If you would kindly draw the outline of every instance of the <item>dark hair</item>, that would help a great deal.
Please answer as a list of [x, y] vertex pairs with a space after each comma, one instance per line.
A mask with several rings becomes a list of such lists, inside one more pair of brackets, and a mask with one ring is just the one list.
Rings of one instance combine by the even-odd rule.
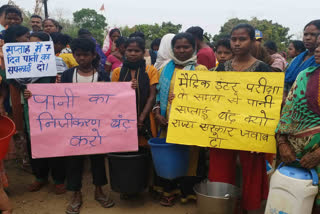
[[127, 39], [124, 37], [120, 36], [115, 43], [117, 48], [118, 48], [122, 45], [126, 43]]
[[130, 37], [125, 43], [125, 48], [127, 48], [130, 44], [135, 43], [137, 43], [138, 47], [142, 50], [145, 51], [145, 40], [140, 37]]
[[35, 32], [33, 33], [32, 33], [30, 37], [34, 37], [38, 38], [42, 41], [50, 41], [50, 37], [49, 34], [48, 34], [44, 32]]
[[278, 50], [276, 43], [274, 41], [268, 40], [270, 41], [266, 41], [264, 44], [264, 48], [265, 47], [275, 52], [279, 51]]
[[152, 50], [154, 46], [160, 46], [161, 40], [160, 38], [157, 38], [153, 40], [150, 46], [151, 48]]
[[100, 58], [99, 54], [97, 54], [96, 50], [96, 46], [95, 42], [91, 39], [90, 38], [86, 38], [82, 37], [83, 38], [79, 38], [73, 39], [70, 45], [72, 51], [74, 54], [77, 50], [81, 50], [85, 52], [91, 52], [92, 54], [96, 54], [96, 58], [92, 61], [92, 66], [93, 64], [94, 68], [98, 69], [100, 65]]
[[220, 45], [221, 46], [222, 46], [230, 50], [231, 50], [231, 48], [230, 39], [225, 38], [220, 40], [217, 42], [215, 49], [216, 47], [216, 51]]
[[185, 32], [190, 33], [195, 37], [195, 38], [201, 40], [199, 41], [203, 41], [204, 35], [204, 31], [201, 27], [197, 26], [193, 26], [195, 27], [191, 27]]
[[296, 50], [301, 53], [305, 51], [306, 49], [304, 45], [303, 41], [298, 40], [295, 40], [291, 41], [291, 42]]
[[118, 32], [121, 36], [121, 33], [119, 29], [117, 28], [112, 29], [109, 33], [110, 38], [111, 37], [113, 33]]
[[10, 27], [5, 31], [4, 38], [4, 42], [6, 43], [10, 43], [17, 42], [17, 38], [24, 35], [29, 32], [29, 29], [23, 26], [19, 25], [14, 25]]
[[8, 8], [12, 8], [14, 6], [6, 4], [4, 6], [3, 4], [0, 8], [0, 16], [1, 16], [5, 13]]
[[51, 33], [50, 35], [54, 44], [60, 43], [61, 44], [64, 46], [67, 46], [72, 40], [72, 39], [69, 35], [60, 33], [61, 32], [53, 32], [55, 33]]
[[34, 18], [38, 18], [42, 20], [42, 17], [38, 15], [35, 14], [31, 16], [30, 19]]
[[235, 30], [244, 29], [246, 30], [251, 40], [255, 40], [255, 28], [249, 24], [238, 24], [238, 25], [234, 27], [231, 31], [231, 34], [229, 35], [233, 35], [232, 34]]
[[79, 28], [78, 35], [79, 37], [84, 36], [91, 36], [92, 35], [90, 31], [86, 29], [82, 28], [80, 30]]
[[319, 30], [320, 30], [320, 19], [316, 19], [318, 20], [314, 20], [308, 23], [304, 28], [304, 31], [308, 26], [313, 25]]
[[129, 38], [134, 37], [139, 37], [143, 39], [144, 40], [145, 40], [145, 36], [143, 32], [137, 31], [129, 35]]
[[175, 35], [171, 42], [172, 48], [174, 47], [177, 41], [178, 40], [183, 39], [187, 39], [190, 44], [191, 44], [194, 50], [196, 45], [195, 43], [195, 39], [193, 35], [189, 33], [179, 33]]
[[56, 27], [58, 29], [62, 28], [59, 23], [59, 22], [51, 18], [45, 18], [47, 19], [43, 20], [43, 26], [46, 21], [51, 21]]
[[23, 18], [22, 17], [22, 13], [21, 12], [18, 8], [14, 7], [10, 7], [5, 10], [5, 14], [6, 16], [11, 13], [17, 14], [22, 20]]

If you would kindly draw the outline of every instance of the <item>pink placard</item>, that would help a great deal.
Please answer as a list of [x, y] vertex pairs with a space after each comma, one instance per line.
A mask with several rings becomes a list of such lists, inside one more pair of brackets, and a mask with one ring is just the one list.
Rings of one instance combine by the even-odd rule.
[[131, 87], [131, 83], [65, 83], [61, 84], [32, 84], [28, 85], [28, 89], [32, 92], [32, 97], [28, 100], [29, 106], [30, 130], [31, 135], [32, 157], [38, 158], [98, 154], [114, 152], [137, 151], [138, 147], [136, 104], [135, 92]]

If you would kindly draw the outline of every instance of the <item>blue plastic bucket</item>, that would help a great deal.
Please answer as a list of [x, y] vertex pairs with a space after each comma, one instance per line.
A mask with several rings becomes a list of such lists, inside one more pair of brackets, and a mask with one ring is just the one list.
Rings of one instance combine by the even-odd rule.
[[152, 156], [154, 165], [157, 175], [163, 178], [168, 179], [173, 179], [187, 175], [189, 164], [189, 146], [180, 145], [174, 144], [170, 144], [166, 143], [166, 138], [153, 138], [148, 141], [151, 148]]

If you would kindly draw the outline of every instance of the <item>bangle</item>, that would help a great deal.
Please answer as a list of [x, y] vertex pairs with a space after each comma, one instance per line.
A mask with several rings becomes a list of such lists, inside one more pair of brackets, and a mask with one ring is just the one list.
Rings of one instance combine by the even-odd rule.
[[152, 110], [153, 114], [156, 109], [160, 109], [160, 107], [161, 106], [157, 105], [153, 107], [153, 108]]
[[289, 144], [285, 141], [280, 141], [280, 143], [279, 141], [277, 145], [279, 148], [280, 145], [287, 144], [287, 145]]

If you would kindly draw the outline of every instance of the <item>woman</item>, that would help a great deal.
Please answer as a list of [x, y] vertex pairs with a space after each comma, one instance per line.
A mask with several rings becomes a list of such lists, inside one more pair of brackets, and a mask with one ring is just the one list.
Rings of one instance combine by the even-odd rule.
[[117, 28], [115, 28], [110, 30], [104, 42], [103, 47], [103, 51], [107, 58], [112, 52], [114, 52], [116, 48], [115, 42], [117, 41], [117, 40], [121, 35], [121, 33], [119, 29]]
[[316, 35], [320, 33], [320, 19], [312, 21], [305, 26], [304, 31], [303, 40], [305, 47], [307, 50], [303, 52], [294, 59], [290, 64], [287, 69], [285, 74], [285, 78], [284, 97], [286, 97], [298, 75], [300, 72], [311, 66], [315, 66], [316, 64], [314, 57], [314, 53], [316, 45]]
[[160, 70], [165, 66], [172, 60], [173, 56], [172, 48], [171, 43], [172, 40], [175, 35], [176, 34], [167, 34], [163, 36], [161, 40], [160, 45], [157, 56], [157, 58], [156, 62], [154, 66], [155, 66], [157, 70]]
[[60, 32], [60, 25], [56, 20], [49, 18], [48, 18], [43, 21], [43, 31], [46, 33], [50, 34], [56, 32]]
[[[210, 154], [210, 158], [209, 173], [208, 177], [211, 182], [222, 182], [235, 185], [236, 177], [236, 166], [237, 158], [239, 155], [243, 175], [242, 208], [246, 211], [256, 211], [260, 209], [262, 200], [267, 199], [268, 191], [268, 178], [266, 168], [265, 155], [245, 151], [218, 149], [211, 149]], [[234, 55], [233, 59], [221, 64], [217, 67], [216, 71], [225, 71], [258, 72], [268, 72], [272, 70], [268, 65], [252, 56], [251, 51], [256, 42], [255, 39], [255, 30], [251, 25], [245, 24], [239, 24], [231, 30], [231, 47]]]
[[107, 60], [105, 67], [105, 71], [110, 73], [111, 72], [117, 68], [121, 67], [123, 63], [125, 56], [124, 58], [125, 52], [125, 48], [126, 38], [124, 37], [119, 37], [115, 43], [116, 43], [116, 47], [117, 49], [114, 53], [110, 54]]
[[[171, 102], [173, 98], [174, 85], [176, 80], [176, 74], [178, 70], [189, 70], [206, 71], [207, 69], [205, 66], [197, 64], [196, 46], [194, 37], [188, 33], [179, 33], [172, 39], [171, 46], [173, 53], [172, 60], [162, 69], [158, 87], [157, 102], [156, 106], [154, 108], [155, 117], [161, 127], [162, 131], [159, 137], [165, 138], [167, 134], [168, 119], [170, 114]], [[157, 177], [155, 181], [155, 190], [162, 192], [162, 196], [160, 202], [161, 205], [166, 206], [172, 206], [177, 195], [181, 194], [181, 201], [185, 203], [190, 199], [196, 199], [195, 195], [192, 188], [200, 179], [197, 175], [199, 152], [199, 147], [191, 147], [190, 152], [190, 161], [189, 174], [181, 179], [172, 181]]]
[[132, 87], [136, 90], [138, 129], [139, 146], [148, 146], [147, 141], [151, 138], [156, 135], [156, 128], [154, 120], [151, 114], [150, 114], [155, 101], [156, 91], [156, 86], [158, 83], [159, 78], [157, 69], [152, 66], [147, 66], [144, 59], [145, 45], [145, 41], [139, 37], [134, 37], [128, 39], [125, 44], [125, 60], [122, 67], [114, 70], [112, 76], [112, 81], [115, 82], [132, 82]]
[[[315, 168], [320, 176], [320, 114], [319, 97], [320, 61], [320, 36], [318, 36], [316, 49], [314, 53], [315, 61], [318, 65], [316, 66], [312, 66], [302, 71], [298, 76], [289, 93], [282, 111], [280, 121], [276, 130], [277, 136], [277, 145], [282, 161], [286, 163], [294, 163], [297, 158], [301, 159], [300, 164], [296, 163], [294, 164], [308, 169]], [[320, 194], [318, 194], [313, 213], [316, 214], [320, 213]]]
[[288, 47], [288, 50], [287, 50], [289, 58], [293, 59], [297, 56], [305, 51], [306, 49], [304, 45], [303, 41], [297, 40], [293, 40], [295, 41], [291, 41]]

